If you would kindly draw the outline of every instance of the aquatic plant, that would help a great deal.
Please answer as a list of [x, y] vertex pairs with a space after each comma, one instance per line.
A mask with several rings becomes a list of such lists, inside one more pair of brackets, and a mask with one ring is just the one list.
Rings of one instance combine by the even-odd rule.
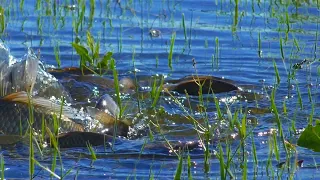
[[3, 33], [6, 27], [5, 24], [5, 15], [4, 12], [5, 14], [5, 10], [1, 5], [0, 7], [0, 33]]
[[159, 83], [161, 84], [158, 84], [158, 79], [159, 77], [157, 76], [156, 75], [153, 79], [153, 83], [152, 83], [150, 95], [151, 95], [151, 99], [153, 99], [151, 107], [154, 108], [156, 108], [156, 105], [160, 97], [161, 92], [162, 92], [164, 81], [164, 77], [162, 76], [160, 76], [160, 82]]
[[[87, 69], [91, 71], [96, 74], [99, 74], [98, 72], [91, 68], [107, 69], [109, 68], [109, 63], [113, 60], [114, 60], [112, 57], [113, 53], [112, 52], [108, 52], [101, 58], [103, 59], [99, 59], [100, 47], [100, 43], [99, 41], [95, 43], [95, 41], [93, 37], [89, 31], [87, 31], [87, 39], [86, 43], [89, 48], [89, 50], [84, 46], [75, 42], [72, 43], [73, 48], [75, 49], [77, 53], [80, 57], [80, 67], [83, 73], [83, 69]], [[101, 75], [101, 71], [100, 71], [100, 75]]]
[[175, 32], [174, 32], [171, 37], [170, 44], [170, 48], [168, 58], [168, 65], [171, 70], [172, 70], [172, 63], [173, 51], [175, 42], [176, 34]]
[[84, 19], [86, 9], [85, 6], [86, 8], [85, 1], [83, 0], [78, 0], [79, 9], [78, 10], [78, 16], [77, 16], [78, 18], [73, 20], [73, 28], [76, 34], [80, 33], [79, 32], [79, 28], [83, 29], [82, 28], [82, 26]]
[[184, 33], [184, 37], [186, 42], [188, 41], [187, 36], [187, 32], [185, 22], [185, 16], [183, 12], [182, 15], [182, 25]]
[[1, 180], [2, 180], [6, 179], [4, 178], [5, 176], [5, 172], [4, 174], [5, 170], [5, 163], [3, 155], [1, 153], [0, 158], [0, 162], [1, 176]]
[[58, 45], [57, 43], [54, 47], [54, 51], [55, 57], [57, 64], [58, 68], [62, 67], [61, 66], [60, 53], [59, 43]]
[[312, 124], [309, 124], [302, 133], [299, 138], [297, 143], [299, 146], [307, 148], [317, 152], [320, 152], [320, 121], [318, 120], [317, 119], [315, 126], [312, 126]]

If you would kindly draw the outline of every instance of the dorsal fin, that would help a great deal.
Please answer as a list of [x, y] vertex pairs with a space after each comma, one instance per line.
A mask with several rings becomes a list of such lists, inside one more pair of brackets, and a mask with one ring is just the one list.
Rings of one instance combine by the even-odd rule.
[[[44, 98], [40, 97], [31, 97], [31, 102], [34, 107], [38, 107], [45, 108], [51, 111], [51, 112], [60, 113], [61, 109], [61, 105]], [[2, 98], [2, 100], [14, 102], [18, 102], [24, 104], [29, 105], [29, 98], [27, 93], [23, 91], [19, 92], [18, 92], [10, 94]], [[62, 114], [72, 119], [72, 118], [75, 113], [73, 108], [67, 106], [63, 106], [62, 109]]]

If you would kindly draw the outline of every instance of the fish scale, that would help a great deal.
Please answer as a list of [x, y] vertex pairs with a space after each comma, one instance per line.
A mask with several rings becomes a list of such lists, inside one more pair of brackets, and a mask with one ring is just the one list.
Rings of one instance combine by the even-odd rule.
[[[29, 125], [28, 121], [29, 117], [29, 108], [27, 104], [16, 102], [7, 101], [0, 99], [0, 130], [2, 134], [11, 135], [20, 135], [20, 133], [25, 134], [28, 129]], [[51, 111], [46, 108], [40, 107], [35, 106], [33, 111], [34, 119], [33, 128], [36, 130], [41, 130], [43, 118], [45, 120], [47, 127], [51, 130], [53, 130], [54, 115]], [[84, 131], [83, 125], [77, 123], [63, 116], [60, 126], [60, 132], [75, 131]]]

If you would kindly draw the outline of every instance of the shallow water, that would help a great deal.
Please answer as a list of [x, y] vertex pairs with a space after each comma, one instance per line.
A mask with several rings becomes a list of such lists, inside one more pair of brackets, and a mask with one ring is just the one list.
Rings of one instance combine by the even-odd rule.
[[[164, 74], [169, 80], [195, 74], [216, 76], [234, 80], [249, 95], [253, 96], [253, 92], [262, 94], [263, 98], [256, 101], [251, 98], [243, 99], [235, 92], [219, 94], [221, 106], [225, 107], [224, 100], [233, 97], [239, 97], [234, 101], [227, 101], [232, 113], [241, 107], [254, 107], [269, 108], [270, 104], [269, 96], [276, 80], [273, 62], [277, 65], [281, 79], [276, 95], [276, 103], [280, 110], [286, 97], [288, 115], [280, 114], [286, 139], [294, 143], [298, 137], [291, 135], [289, 129], [294, 121], [297, 129], [304, 128], [308, 122], [311, 106], [308, 97], [308, 87], [310, 87], [315, 108], [314, 118], [318, 118], [319, 98], [318, 66], [319, 56], [319, 4], [315, 1], [301, 2], [300, 6], [291, 4], [287, 6], [277, 1], [242, 1], [236, 6], [234, 1], [191, 1], [143, 0], [141, 1], [96, 1], [92, 22], [90, 20], [90, 1], [86, 2], [85, 18], [83, 28], [79, 30], [78, 38], [85, 42], [88, 28], [95, 38], [100, 38], [100, 51], [101, 55], [108, 51], [113, 51], [120, 75], [133, 77], [134, 69], [140, 79], [148, 79], [151, 75]], [[114, 148], [95, 147], [98, 160], [92, 163], [87, 148], [79, 148], [62, 150], [63, 166], [64, 173], [73, 168], [67, 178], [123, 179], [127, 178], [148, 179], [152, 177], [156, 179], [173, 179], [179, 160], [166, 146], [162, 134], [154, 132], [154, 142], [149, 142], [148, 130], [144, 125], [149, 120], [159, 120], [163, 135], [170, 141], [175, 142], [197, 141], [198, 137], [191, 123], [185, 118], [183, 110], [168, 97], [164, 96], [160, 100], [160, 104], [168, 114], [154, 118], [150, 112], [137, 118], [136, 135], [130, 140], [119, 140]], [[25, 54], [29, 46], [39, 53], [42, 61], [49, 65], [57, 66], [54, 51], [55, 46], [59, 47], [62, 67], [79, 66], [79, 57], [71, 46], [77, 36], [73, 27], [80, 10], [78, 6], [73, 10], [64, 7], [73, 3], [66, 1], [40, 1], [40, 8], [36, 10], [36, 1], [27, 1], [21, 9], [18, 1], [10, 1], [0, 0], [1, 4], [6, 10], [6, 29], [0, 38], [10, 47], [12, 55], [19, 57]], [[259, 166], [255, 170], [251, 147], [252, 139], [247, 140], [246, 150], [249, 154], [248, 165], [248, 179], [266, 179], [279, 176], [283, 178], [288, 177], [288, 173], [277, 168], [276, 157], [272, 157], [271, 168], [267, 169], [269, 150], [268, 140], [272, 136], [260, 134], [277, 127], [274, 115], [269, 112], [252, 114], [247, 115], [258, 122], [255, 127], [251, 126], [257, 151]], [[5, 178], [28, 178], [28, 147], [19, 143], [16, 147], [6, 147], [2, 151], [5, 162]], [[213, 153], [210, 160], [210, 173], [204, 173], [204, 155], [202, 147], [196, 147], [190, 153], [192, 164], [191, 171], [194, 179], [215, 179], [220, 177], [219, 161]], [[294, 179], [320, 178], [320, 173], [317, 168], [320, 158], [320, 154], [298, 147], [297, 159], [304, 160], [304, 166], [293, 174]], [[227, 137], [233, 132], [227, 132], [227, 125], [221, 123], [210, 147], [211, 152], [218, 151], [218, 139]], [[123, 100], [131, 105], [126, 111], [128, 118], [134, 119], [137, 112], [137, 100], [129, 96]], [[295, 63], [301, 62], [304, 58], [315, 63], [304, 65], [288, 83], [288, 75]], [[242, 179], [241, 159], [236, 155], [231, 170], [238, 179]], [[168, 65], [168, 58], [171, 36], [175, 32], [176, 36], [171, 70]], [[218, 123], [214, 102], [208, 103], [208, 113], [211, 123]], [[51, 167], [51, 154], [47, 152], [45, 156], [36, 158], [42, 165]], [[35, 178], [46, 178], [51, 175], [37, 166]], [[233, 140], [229, 138], [232, 143], [232, 153], [239, 146], [239, 139]], [[152, 37], [149, 32], [153, 29], [161, 31], [160, 37]], [[298, 100], [297, 86], [301, 92], [303, 108], [301, 109]], [[192, 106], [195, 111], [199, 98], [191, 97]], [[182, 12], [185, 16], [186, 40], [182, 23]], [[280, 162], [285, 160], [284, 150], [281, 148]], [[183, 175], [187, 179], [187, 166], [184, 162]], [[280, 48], [280, 36], [283, 44], [283, 60]], [[143, 108], [150, 106], [150, 102], [141, 103]], [[184, 95], [177, 96], [186, 105]], [[286, 22], [286, 12], [288, 12], [289, 29]], [[57, 175], [61, 174], [59, 165]], [[259, 32], [261, 44], [259, 49]], [[54, 10], [54, 2], [58, 4]], [[137, 131], [140, 124], [141, 130]], [[146, 142], [146, 147], [141, 150]]]

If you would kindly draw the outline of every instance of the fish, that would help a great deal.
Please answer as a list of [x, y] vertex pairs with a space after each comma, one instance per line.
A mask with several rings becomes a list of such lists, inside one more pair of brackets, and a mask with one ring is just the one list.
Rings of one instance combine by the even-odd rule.
[[217, 93], [221, 93], [240, 90], [240, 89], [233, 81], [226, 79], [216, 77], [212, 76], [188, 76], [177, 80], [173, 80], [167, 81], [164, 85], [164, 89], [166, 89], [169, 91], [175, 91], [181, 94], [185, 94], [186, 92], [190, 95], [199, 95], [199, 91], [200, 89], [199, 85], [202, 85], [202, 93], [205, 94]]
[[[98, 131], [96, 127], [88, 127], [86, 122], [83, 123], [77, 122], [73, 119], [71, 117], [75, 110], [69, 107], [64, 107], [41, 97], [32, 97], [30, 98], [26, 92], [18, 92], [6, 96], [0, 99], [0, 145], [8, 145], [26, 141], [26, 134], [27, 136], [31, 127], [35, 133], [40, 135], [44, 129], [49, 129], [50, 132], [54, 132], [54, 124], [58, 119], [60, 124], [57, 139], [59, 148], [64, 148], [85, 147], [89, 144], [93, 146], [102, 145], [114, 138], [112, 132], [111, 135], [103, 133], [102, 130]], [[30, 107], [32, 107], [33, 123], [29, 120]], [[46, 141], [52, 146], [50, 137], [48, 133], [46, 133]], [[119, 125], [119, 130], [123, 132], [123, 127], [127, 127], [125, 123]], [[99, 123], [107, 120], [95, 121]], [[61, 113], [61, 119], [59, 120], [60, 113]], [[108, 124], [111, 123], [109, 118]], [[105, 126], [99, 129], [104, 129]], [[104, 116], [100, 119], [106, 118]]]
[[[9, 51], [4, 45], [0, 43], [0, 87], [1, 91], [0, 102], [0, 141], [4, 139], [15, 139], [19, 141], [29, 133], [31, 128], [35, 134], [45, 133], [48, 142], [50, 139], [47, 131], [55, 132], [54, 126], [59, 120], [58, 137], [58, 141], [61, 142], [63, 147], [86, 146], [88, 142], [95, 145], [101, 143], [98, 137], [111, 136], [104, 133], [114, 134], [113, 129], [116, 124], [120, 124], [117, 129], [125, 131], [121, 135], [125, 136], [128, 129], [128, 123], [123, 123], [116, 117], [118, 112], [111, 109], [107, 110], [103, 106], [101, 110], [93, 108], [90, 115], [86, 108], [83, 110], [77, 109], [67, 104], [72, 104], [73, 101], [70, 95], [59, 81], [52, 75], [46, 71], [42, 63], [31, 50], [21, 59], [17, 59], [10, 55]], [[118, 108], [116, 103], [110, 98], [105, 101], [113, 105], [112, 108]], [[67, 101], [63, 106], [59, 102], [59, 98], [64, 99]], [[86, 141], [81, 143], [73, 140], [75, 139]], [[57, 97], [55, 100], [51, 100], [52, 96]], [[103, 115], [107, 112], [112, 112], [112, 114]], [[8, 141], [4, 141], [0, 143], [8, 143]]]
[[[7, 135], [23, 135], [27, 133], [30, 128], [33, 128], [34, 130], [39, 132], [42, 128], [43, 123], [45, 123], [45, 127], [48, 127], [52, 132], [54, 129], [54, 123], [55, 119], [59, 119], [60, 113], [60, 105], [55, 104], [48, 100], [43, 98], [38, 98], [34, 97], [29, 100], [29, 98], [26, 92], [18, 92], [6, 96], [0, 99], [0, 133]], [[79, 131], [85, 131], [85, 125], [76, 122], [69, 117], [71, 113], [67, 108], [63, 108], [61, 115], [60, 126], [60, 132]], [[29, 107], [33, 107], [33, 123], [31, 123], [31, 119], [29, 117]]]
[[[241, 88], [237, 86], [237, 84], [231, 80], [217, 77], [213, 76], [198, 75], [196, 76], [187, 76], [179, 79], [167, 80], [164, 81], [163, 89], [170, 91], [174, 91], [184, 95], [186, 91], [190, 95], [199, 95], [199, 84], [203, 85], [202, 86], [202, 94], [222, 93], [241, 90]], [[87, 71], [83, 74], [79, 73], [81, 69], [77, 68], [71, 68], [57, 69], [51, 68], [48, 70], [56, 75], [54, 76], [59, 76], [67, 74], [73, 79], [80, 82], [85, 82], [95, 84], [107, 89], [114, 89], [114, 83], [113, 79], [107, 78], [108, 77], [93, 75], [91, 71]], [[137, 85], [131, 78], [127, 77], [122, 77], [119, 82], [120, 90], [122, 92], [134, 91], [142, 85], [139, 84], [150, 84], [150, 77], [146, 77], [146, 80], [142, 77], [140, 81]]]

